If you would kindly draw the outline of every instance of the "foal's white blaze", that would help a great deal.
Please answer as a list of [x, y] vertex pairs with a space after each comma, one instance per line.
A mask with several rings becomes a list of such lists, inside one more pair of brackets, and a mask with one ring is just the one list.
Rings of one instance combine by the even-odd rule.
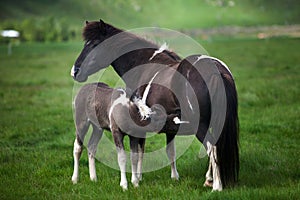
[[231, 75], [232, 77], [232, 74], [228, 66], [222, 61], [214, 57], [209, 56], [205, 55], [200, 55], [202, 56], [198, 56], [197, 59], [193, 64], [194, 66], [199, 60], [207, 58], [215, 60], [222, 64], [227, 70]]
[[165, 42], [159, 49], [155, 51], [151, 57], [150, 56], [149, 61], [153, 59], [156, 55], [163, 52], [163, 51], [168, 49], [168, 46]]

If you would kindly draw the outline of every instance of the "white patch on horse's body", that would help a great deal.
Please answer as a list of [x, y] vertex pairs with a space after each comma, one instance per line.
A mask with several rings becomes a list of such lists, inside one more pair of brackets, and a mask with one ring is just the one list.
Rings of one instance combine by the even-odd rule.
[[149, 61], [153, 59], [156, 55], [163, 52], [163, 51], [168, 49], [168, 46], [165, 42], [159, 49], [155, 51], [151, 57], [150, 56]]
[[199, 60], [207, 58], [210, 59], [218, 61], [220, 63], [222, 64], [220, 65], [223, 65], [231, 75], [232, 76], [233, 76], [228, 66], [222, 61], [214, 57], [209, 56], [205, 55], [200, 55], [202, 56], [198, 56], [197, 59], [193, 64], [194, 66]]
[[159, 72], [156, 72], [155, 74], [149, 82], [145, 89], [144, 93], [143, 94], [142, 101], [146, 106], [146, 100], [150, 90], [151, 85], [154, 79], [157, 75]]
[[145, 104], [144, 104], [142, 100], [138, 98], [134, 98], [133, 101], [135, 103], [139, 110], [139, 112], [141, 116], [141, 120], [145, 120], [149, 118], [152, 113], [153, 113], [150, 107], [149, 107]]
[[116, 89], [119, 91], [124, 92], [116, 99], [115, 99], [109, 111], [109, 118], [111, 118], [111, 115], [115, 106], [119, 104], [124, 105], [122, 106], [126, 106], [128, 107], [129, 100], [126, 96], [126, 92], [122, 89]]
[[142, 99], [136, 98], [134, 98], [134, 102], [137, 106], [139, 110], [139, 112], [141, 116], [142, 120], [145, 120], [149, 118], [152, 113], [152, 112], [151, 108], [146, 105], [147, 96], [148, 96], [152, 82], [159, 72], [156, 72], [154, 76], [151, 79], [146, 87], [142, 97]]
[[187, 91], [187, 84], [188, 84], [186, 81], [186, 97], [190, 108], [193, 113], [194, 113], [194, 110], [190, 101], [189, 97], [187, 93], [188, 89]]
[[174, 123], [176, 124], [180, 124], [189, 123], [189, 121], [181, 121], [178, 117], [174, 117], [173, 120]]
[[75, 75], [75, 66], [73, 65], [71, 69], [71, 72], [70, 73], [73, 78]]

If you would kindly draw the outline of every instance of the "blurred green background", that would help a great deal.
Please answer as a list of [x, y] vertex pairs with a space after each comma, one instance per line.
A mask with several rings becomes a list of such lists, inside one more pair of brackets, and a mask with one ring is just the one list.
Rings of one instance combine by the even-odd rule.
[[173, 1], [159, 0], [144, 1], [138, 0], [91, 0], [87, 1], [77, 0], [28, 0], [24, 1], [14, 0], [0, 0], [0, 6], [1, 10], [0, 15], [0, 29], [15, 29], [21, 32], [21, 41], [58, 41], [77, 40], [81, 38], [81, 29], [84, 24], [85, 20], [99, 20], [100, 18], [116, 26], [126, 29], [151, 26], [184, 30], [189, 29], [206, 28], [228, 26], [243, 26], [280, 25], [295, 24], [300, 22], [300, 4], [298, 0], [191, 0], [171, 0]]

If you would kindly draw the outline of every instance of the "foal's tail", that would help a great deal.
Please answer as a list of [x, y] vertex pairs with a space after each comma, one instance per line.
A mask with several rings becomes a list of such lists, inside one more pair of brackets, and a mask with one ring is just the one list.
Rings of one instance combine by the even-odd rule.
[[237, 93], [234, 81], [230, 74], [227, 73], [225, 74], [221, 72], [219, 67], [225, 88], [227, 104], [226, 117], [223, 129], [218, 141], [216, 145], [217, 147], [217, 161], [219, 166], [221, 179], [223, 187], [233, 186], [237, 182], [239, 173], [239, 148], [238, 144], [239, 136], [239, 131], [238, 108], [238, 104]]

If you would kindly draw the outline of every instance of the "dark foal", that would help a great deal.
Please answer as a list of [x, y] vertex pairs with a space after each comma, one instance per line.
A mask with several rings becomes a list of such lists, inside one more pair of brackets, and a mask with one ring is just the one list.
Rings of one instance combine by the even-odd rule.
[[125, 135], [128, 135], [130, 139], [130, 147], [132, 170], [132, 176], [131, 181], [134, 186], [137, 187], [142, 176], [142, 161], [143, 157], [146, 132], [158, 132], [164, 125], [167, 117], [164, 111], [161, 107], [155, 105], [150, 109], [149, 107], [149, 117], [142, 119], [140, 114], [141, 110], [135, 103], [128, 98], [124, 89], [114, 89], [103, 83], [93, 83], [82, 86], [75, 99], [74, 105], [75, 109], [75, 115], [76, 137], [74, 144], [74, 170], [72, 178], [73, 183], [77, 183], [79, 172], [79, 160], [81, 155], [84, 138], [90, 125], [94, 128], [88, 144], [88, 152], [90, 179], [96, 182], [95, 157], [97, 146], [103, 134], [103, 129], [110, 130], [112, 133], [118, 154], [118, 162], [121, 173], [121, 178], [120, 185], [125, 191], [128, 186], [126, 176], [126, 153], [124, 149], [123, 139]]

